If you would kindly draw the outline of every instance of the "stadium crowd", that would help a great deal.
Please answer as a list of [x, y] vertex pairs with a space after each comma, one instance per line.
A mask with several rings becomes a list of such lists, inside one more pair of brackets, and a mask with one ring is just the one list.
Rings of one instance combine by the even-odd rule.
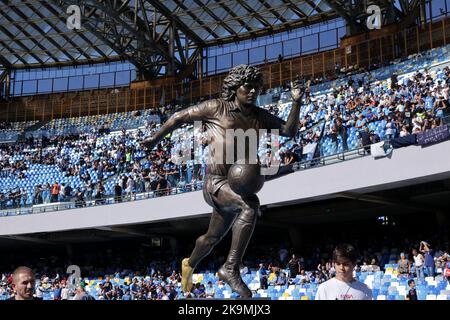
[[[199, 172], [199, 166], [189, 167], [185, 164], [180, 167], [173, 164], [171, 150], [174, 143], [167, 139], [153, 152], [146, 151], [139, 144], [145, 134], [156, 130], [156, 123], [150, 121], [143, 130], [139, 129], [133, 132], [128, 132], [124, 129], [117, 135], [109, 139], [102, 139], [103, 134], [95, 133], [87, 133], [69, 136], [57, 136], [37, 142], [32, 140], [25, 144], [12, 146], [2, 145], [0, 160], [4, 177], [14, 176], [18, 179], [26, 179], [30, 175], [27, 170], [31, 164], [56, 165], [58, 170], [65, 176], [79, 176], [84, 183], [84, 188], [73, 190], [71, 185], [60, 184], [57, 180], [54, 184], [36, 185], [33, 194], [33, 204], [38, 204], [72, 200], [74, 199], [80, 203], [94, 199], [102, 199], [105, 195], [105, 189], [102, 182], [113, 175], [119, 177], [114, 190], [119, 202], [122, 195], [130, 195], [134, 193], [164, 190], [171, 186], [175, 187], [186, 188], [185, 178], [189, 174], [195, 181], [202, 179]], [[15, 188], [7, 194], [0, 193], [0, 202], [1, 208], [6, 208], [8, 201], [12, 207], [25, 206], [28, 196], [26, 188]], [[14, 161], [10, 159], [24, 155], [23, 160]]]
[[[105, 250], [102, 255], [92, 252], [85, 253], [75, 261], [54, 256], [26, 261], [27, 265], [33, 269], [36, 276], [35, 296], [39, 299], [50, 293], [53, 300], [82, 300], [95, 298], [101, 300], [169, 300], [191, 298], [215, 298], [217, 289], [226, 286], [208, 270], [216, 270], [225, 258], [221, 252], [216, 252], [203, 262], [198, 272], [202, 274], [202, 279], [198, 278], [191, 292], [180, 292], [181, 277], [179, 273], [181, 258], [167, 259], [162, 251], [157, 254], [150, 254], [141, 248], [126, 251], [117, 248]], [[316, 239], [316, 243], [306, 244], [300, 254], [296, 255], [289, 245], [269, 246], [255, 245], [245, 258], [241, 271], [242, 275], [249, 274], [251, 270], [255, 271], [259, 281], [259, 289], [267, 290], [272, 287], [279, 286], [286, 288], [290, 285], [308, 286], [312, 284], [320, 284], [334, 277], [336, 273], [332, 259], [333, 243], [329, 238]], [[450, 286], [450, 259], [448, 242], [433, 239], [435, 246], [425, 241], [408, 240], [404, 238], [385, 237], [380, 239], [368, 240], [364, 242], [356, 238], [352, 241], [360, 246], [358, 263], [354, 270], [354, 276], [365, 274], [373, 274], [384, 270], [388, 263], [395, 263], [398, 278], [412, 280], [421, 283], [426, 276], [435, 279], [446, 278]], [[0, 285], [0, 298], [7, 299], [13, 295], [12, 272], [17, 266], [13, 262], [17, 259], [5, 257], [2, 266]], [[81, 267], [81, 281], [76, 287], [73, 279], [67, 278], [64, 265], [79, 263]], [[98, 280], [95, 286], [91, 283], [93, 279]], [[121, 282], [116, 280], [125, 279]]]

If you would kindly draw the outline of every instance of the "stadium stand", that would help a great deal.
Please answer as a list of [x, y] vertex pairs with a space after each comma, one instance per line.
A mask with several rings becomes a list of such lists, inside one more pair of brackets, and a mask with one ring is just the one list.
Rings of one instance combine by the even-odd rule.
[[[2, 169], [0, 202], [3, 209], [62, 201], [75, 201], [77, 193], [79, 204], [96, 199], [96, 203], [103, 203], [103, 197], [119, 196], [168, 189], [157, 194], [169, 194], [197, 189], [201, 185], [208, 150], [202, 142], [195, 151], [197, 162], [189, 161], [184, 165], [177, 165], [177, 158], [192, 149], [192, 124], [179, 129], [163, 142], [159, 151], [150, 155], [139, 144], [143, 136], [151, 134], [163, 120], [182, 106], [167, 106], [158, 112], [147, 110], [123, 113], [52, 120], [36, 130], [27, 132], [27, 143], [2, 146], [1, 156]], [[301, 126], [296, 141], [280, 138], [280, 153], [271, 156], [270, 149], [264, 148], [267, 138], [263, 138], [259, 152], [262, 163], [269, 164], [274, 156], [282, 165], [305, 161], [363, 147], [377, 142], [415, 134], [444, 125], [444, 121], [449, 113], [449, 82], [448, 53], [450, 45], [412, 56], [407, 60], [361, 74], [345, 75], [340, 79], [327, 82], [311, 87], [311, 96], [307, 98], [300, 114]], [[279, 97], [278, 102], [262, 106], [285, 120], [290, 109], [289, 87], [274, 89], [264, 95], [260, 101]], [[64, 186], [57, 200], [50, 200], [51, 187], [57, 182]], [[13, 123], [8, 132], [22, 131], [35, 123]], [[394, 72], [398, 74], [398, 84], [392, 84], [390, 77]], [[115, 194], [115, 184], [120, 184], [122, 195]], [[165, 156], [155, 165], [155, 154]], [[203, 132], [195, 132], [195, 138], [201, 140]], [[341, 126], [336, 126], [336, 119], [341, 119]], [[70, 186], [68, 195], [64, 190], [66, 186]], [[354, 79], [353, 83], [349, 86], [349, 79]]]
[[[233, 299], [237, 297], [228, 286], [219, 280], [217, 275], [208, 270], [214, 270], [219, 258], [215, 257], [193, 276], [194, 287], [190, 293], [181, 292], [180, 274], [177, 272], [180, 259], [169, 260], [163, 259], [159, 256], [145, 257], [138, 253], [134, 254], [139, 258], [127, 260], [119, 250], [115, 250], [115, 260], [122, 261], [123, 265], [100, 262], [96, 257], [85, 257], [86, 264], [81, 281], [87, 293], [97, 300], [163, 300], [201, 298]], [[414, 270], [414, 263], [409, 248], [414, 247], [413, 242], [400, 244], [396, 247], [392, 242], [392, 247], [385, 246], [378, 242], [375, 247], [365, 248], [354, 271], [354, 277], [368, 286], [372, 291], [374, 300], [404, 300], [409, 289], [407, 281], [414, 278], [419, 300], [450, 300], [450, 280], [444, 276], [445, 268], [449, 269], [450, 257], [447, 251], [437, 248], [434, 259], [436, 275], [419, 278]], [[255, 294], [254, 297], [267, 298], [274, 300], [314, 300], [317, 289], [321, 283], [334, 276], [335, 271], [326, 249], [329, 245], [319, 241], [313, 245], [313, 251], [299, 257], [298, 263], [302, 271], [293, 278], [290, 273], [289, 257], [277, 252], [277, 248], [255, 246], [244, 262], [247, 267], [240, 269], [244, 280]], [[53, 256], [46, 264], [35, 261], [30, 263], [35, 266], [37, 274], [36, 290], [41, 291], [43, 300], [61, 300], [74, 298], [75, 292], [69, 288], [72, 280], [63, 275], [65, 270], [58, 266], [61, 261]], [[0, 300], [6, 299], [12, 294], [10, 272], [1, 270], [2, 276], [0, 280]], [[400, 274], [398, 268], [399, 252], [406, 252], [406, 256], [413, 266], [407, 274]], [[262, 277], [267, 277], [267, 288], [263, 287]], [[380, 267], [376, 261], [388, 261]], [[374, 260], [368, 265], [364, 262]]]

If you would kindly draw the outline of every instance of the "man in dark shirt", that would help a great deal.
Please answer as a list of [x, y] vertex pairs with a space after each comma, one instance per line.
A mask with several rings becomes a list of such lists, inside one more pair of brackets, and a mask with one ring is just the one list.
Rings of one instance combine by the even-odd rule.
[[6, 209], [6, 204], [7, 200], [4, 193], [0, 192], [0, 209]]
[[76, 189], [75, 194], [75, 205], [77, 208], [84, 207], [86, 204], [84, 198], [84, 192], [80, 190]]
[[42, 189], [41, 185], [37, 185], [35, 188], [34, 193], [34, 204], [42, 204], [43, 201], [42, 196]]
[[335, 127], [336, 133], [341, 136], [343, 145], [343, 152], [348, 151], [348, 148], [347, 137], [348, 139], [346, 127], [344, 126], [341, 118], [339, 116], [336, 120]]
[[267, 289], [268, 287], [268, 276], [267, 278], [268, 271], [265, 267], [264, 264], [261, 263], [258, 271], [260, 283], [260, 288], [263, 289]]
[[156, 191], [157, 189], [159, 180], [157, 179], [155, 179], [151, 181], [150, 184], [150, 190], [152, 191]]
[[295, 256], [297, 255], [293, 254], [292, 257], [288, 263], [289, 273], [289, 275], [291, 279], [296, 278], [296, 277], [299, 272], [300, 266], [299, 259]]
[[398, 87], [398, 75], [395, 73], [394, 72], [391, 76], [391, 86], [392, 90], [396, 90]]
[[379, 135], [373, 130], [371, 131], [370, 132], [370, 140], [371, 144], [377, 143], [381, 141]]
[[352, 87], [355, 81], [351, 78], [353, 77], [350, 77], [347, 83], [349, 87]]
[[157, 187], [158, 193], [158, 195], [162, 195], [166, 193], [169, 185], [167, 180], [164, 175], [161, 175], [159, 178]]
[[418, 300], [416, 288], [415, 290], [415, 284], [414, 280], [410, 279], [408, 282], [409, 290], [406, 296], [406, 300]]
[[170, 284], [168, 289], [168, 292], [169, 300], [175, 300], [175, 298], [176, 298], [178, 294], [173, 285]]
[[122, 202], [122, 188], [117, 182], [114, 188], [115, 194], [115, 201], [118, 202]]
[[[219, 241], [232, 229], [232, 241], [230, 251], [226, 263], [218, 270], [219, 278], [228, 284], [234, 292], [245, 298], [251, 297], [252, 293], [240, 276], [239, 266], [253, 232], [259, 212], [259, 199], [255, 194], [243, 197], [234, 192], [229, 186], [227, 177], [229, 169], [234, 165], [228, 161], [231, 155], [236, 161], [236, 153], [227, 156], [227, 147], [236, 147], [233, 139], [227, 139], [227, 131], [241, 130], [245, 132], [250, 129], [255, 130], [258, 135], [260, 129], [278, 130], [280, 135], [293, 138], [297, 134], [300, 111], [300, 101], [304, 92], [299, 83], [294, 84], [292, 91], [293, 102], [291, 111], [286, 122], [254, 104], [263, 84], [262, 74], [256, 67], [242, 65], [232, 69], [223, 82], [222, 98], [207, 101], [175, 113], [161, 128], [153, 137], [146, 138], [143, 144], [152, 150], [165, 136], [185, 123], [200, 121], [206, 126], [210, 142], [208, 169], [208, 174], [204, 182], [203, 194], [207, 203], [214, 208], [207, 233], [198, 238], [194, 249], [190, 257], [182, 260], [182, 290], [187, 293], [193, 287], [192, 278], [193, 270], [203, 258], [207, 256]], [[246, 151], [245, 161], [249, 163], [248, 158], [257, 156]], [[254, 146], [248, 146], [247, 151], [251, 150]], [[257, 145], [254, 151], [259, 150]], [[256, 143], [260, 140], [257, 136]]]
[[72, 192], [72, 187], [69, 185], [68, 184], [65, 188], [65, 197], [66, 201], [70, 201], [71, 200]]
[[370, 155], [371, 134], [370, 136], [369, 129], [367, 126], [365, 126], [362, 131], [359, 132], [359, 137], [360, 135], [361, 142], [364, 147], [365, 151], [369, 153]]
[[105, 282], [103, 284], [103, 289], [104, 291], [107, 296], [111, 294], [111, 292], [113, 289], [112, 283], [110, 282], [110, 278], [108, 277], [106, 277]]

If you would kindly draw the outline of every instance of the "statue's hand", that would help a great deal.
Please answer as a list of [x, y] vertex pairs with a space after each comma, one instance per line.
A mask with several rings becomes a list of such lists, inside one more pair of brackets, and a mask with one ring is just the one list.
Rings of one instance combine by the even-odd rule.
[[157, 145], [157, 141], [154, 140], [152, 136], [145, 138], [141, 143], [142, 145], [150, 150], [151, 150]]
[[301, 81], [297, 80], [293, 82], [291, 88], [291, 95], [294, 102], [300, 102], [305, 92], [305, 89]]

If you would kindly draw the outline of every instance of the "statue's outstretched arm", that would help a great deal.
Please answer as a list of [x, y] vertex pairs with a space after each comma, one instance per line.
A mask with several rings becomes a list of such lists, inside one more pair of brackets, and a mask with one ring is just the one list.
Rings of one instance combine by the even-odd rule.
[[188, 123], [199, 120], [205, 120], [209, 118], [210, 114], [211, 108], [214, 104], [214, 101], [207, 101], [197, 105], [184, 109], [172, 115], [153, 136], [149, 136], [144, 139], [142, 143], [145, 147], [152, 149], [169, 133], [180, 127], [183, 123]]

